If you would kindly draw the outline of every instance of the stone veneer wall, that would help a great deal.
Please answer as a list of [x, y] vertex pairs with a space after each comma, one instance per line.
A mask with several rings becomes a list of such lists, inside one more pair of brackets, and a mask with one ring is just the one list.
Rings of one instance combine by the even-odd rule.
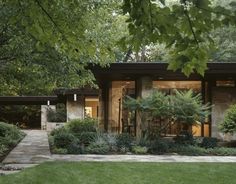
[[83, 119], [84, 117], [84, 108], [85, 104], [84, 97], [77, 97], [77, 101], [71, 100], [68, 99], [66, 104], [67, 112], [67, 122], [74, 119]]
[[47, 116], [47, 112], [49, 108], [55, 110], [56, 108], [56, 106], [54, 105], [49, 105], [51, 106], [45, 105], [41, 105], [41, 128], [42, 130], [46, 130], [47, 128], [47, 121], [48, 123]]
[[218, 129], [218, 125], [223, 119], [225, 110], [231, 105], [235, 103], [236, 103], [236, 88], [224, 87], [215, 87], [213, 88], [212, 89], [212, 106], [213, 104], [212, 113], [212, 128], [211, 132], [212, 137], [216, 137], [221, 139], [228, 140], [236, 139], [236, 136], [223, 135]]

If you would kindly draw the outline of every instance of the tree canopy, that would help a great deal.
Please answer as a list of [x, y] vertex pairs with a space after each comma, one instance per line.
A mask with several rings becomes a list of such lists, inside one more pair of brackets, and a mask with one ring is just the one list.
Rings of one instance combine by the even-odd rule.
[[137, 51], [143, 44], [146, 45], [157, 42], [166, 44], [166, 48], [170, 48], [169, 68], [174, 70], [181, 69], [187, 76], [195, 71], [203, 75], [207, 67], [206, 63], [209, 61], [211, 51], [213, 50], [214, 42], [211, 35], [211, 31], [220, 27], [231, 25], [235, 26], [236, 22], [236, 11], [231, 10], [221, 6], [213, 6], [210, 0], [181, 0], [177, 2], [161, 0], [156, 1], [146, 0], [125, 0], [123, 6], [123, 11], [129, 15], [128, 23], [129, 31], [132, 37], [129, 41]]
[[[210, 58], [222, 60], [230, 60], [235, 57], [235, 45], [232, 41], [231, 36], [235, 39], [235, 32], [236, 16], [234, 3], [225, 4], [217, 0], [212, 1], [208, 0], [125, 0], [69, 0], [34, 0], [30, 1], [22, 0], [0, 0], [1, 11], [0, 16], [0, 80], [1, 84], [0, 91], [1, 95], [49, 94], [54, 88], [63, 87], [77, 87], [93, 84], [93, 77], [86, 67], [90, 62], [104, 66], [112, 62], [156, 61], [160, 60], [169, 61], [169, 69], [175, 70], [180, 69], [187, 75], [196, 71], [203, 75], [206, 68], [206, 63]], [[228, 39], [221, 39], [224, 34], [228, 35]]]

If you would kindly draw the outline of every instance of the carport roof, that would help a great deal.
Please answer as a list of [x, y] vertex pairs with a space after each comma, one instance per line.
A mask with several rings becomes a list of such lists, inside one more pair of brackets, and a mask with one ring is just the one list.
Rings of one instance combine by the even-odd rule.
[[51, 105], [58, 103], [59, 101], [57, 96], [0, 96], [0, 105], [47, 105], [48, 103], [49, 100]]

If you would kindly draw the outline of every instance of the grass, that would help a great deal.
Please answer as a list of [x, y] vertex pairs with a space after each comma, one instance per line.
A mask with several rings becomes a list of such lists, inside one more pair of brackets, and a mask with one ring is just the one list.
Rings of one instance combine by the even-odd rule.
[[236, 168], [236, 164], [224, 163], [225, 164], [211, 163], [112, 163], [90, 162], [48, 162], [32, 168], [26, 169], [19, 173], [5, 176], [0, 176], [0, 183], [3, 184], [55, 184], [119, 184], [175, 184], [215, 184], [236, 184], [236, 177], [235, 172]]

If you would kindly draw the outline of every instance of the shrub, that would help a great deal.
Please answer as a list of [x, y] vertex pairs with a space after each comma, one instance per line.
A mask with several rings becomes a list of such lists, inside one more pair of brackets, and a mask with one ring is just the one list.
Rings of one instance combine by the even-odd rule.
[[118, 150], [117, 143], [117, 138], [115, 134], [111, 134], [107, 133], [109, 134], [103, 134], [104, 140], [106, 141], [110, 148], [110, 151], [115, 152], [119, 151]]
[[74, 133], [91, 132], [96, 132], [96, 127], [97, 121], [91, 118], [86, 118], [84, 119], [79, 119], [73, 120], [67, 123], [67, 126], [69, 130], [70, 131]]
[[234, 148], [218, 147], [212, 149], [211, 148], [209, 149], [207, 149], [207, 153], [210, 155], [223, 156], [236, 156], [236, 149]]
[[151, 153], [158, 153], [156, 154], [164, 153], [168, 152], [169, 149], [171, 144], [170, 141], [163, 139], [157, 139], [151, 143], [150, 150]]
[[120, 153], [123, 153], [124, 154], [130, 151], [131, 150], [127, 147], [123, 146], [119, 148]]
[[79, 140], [81, 144], [87, 145], [94, 141], [96, 139], [97, 133], [95, 132], [80, 132], [82, 133], [74, 134]]
[[213, 148], [217, 147], [217, 142], [218, 142], [217, 138], [209, 137], [204, 137], [202, 140], [202, 142], [200, 144], [201, 147], [208, 148]]
[[2, 122], [0, 122], [0, 156], [4, 155], [7, 151], [17, 144], [24, 136], [25, 134], [16, 127], [17, 126], [12, 125]]
[[54, 154], [67, 154], [68, 152], [68, 150], [63, 148], [54, 148], [53, 151]]
[[48, 123], [49, 122], [66, 122], [66, 112], [64, 110], [56, 109], [58, 110], [48, 109], [47, 114]]
[[103, 138], [99, 136], [95, 141], [96, 142], [93, 142], [90, 144], [89, 145], [86, 149], [87, 154], [88, 153], [97, 154], [104, 154], [108, 153], [110, 149], [109, 150], [109, 145], [107, 143]]
[[195, 141], [193, 135], [187, 131], [182, 131], [181, 133], [174, 138], [175, 142], [175, 143], [185, 145], [194, 145], [195, 143]]
[[68, 131], [66, 128], [66, 127], [63, 126], [58, 128], [53, 129], [50, 133], [51, 136], [56, 136], [54, 135], [58, 134], [65, 132], [69, 132]]
[[132, 152], [136, 154], [146, 154], [148, 152], [148, 148], [144, 146], [133, 146], [132, 148]]
[[62, 148], [67, 149], [70, 145], [71, 144], [76, 140], [76, 137], [72, 134], [66, 131], [65, 132], [61, 132], [54, 135], [54, 146], [57, 148]]
[[84, 151], [81, 145], [80, 144], [79, 140], [77, 139], [76, 139], [68, 145], [67, 150], [69, 154], [80, 154], [84, 152]]
[[126, 133], [122, 133], [122, 134], [117, 135], [117, 144], [118, 148], [125, 147], [130, 149], [132, 144], [133, 139], [132, 138], [130, 134]]
[[136, 143], [138, 146], [145, 147], [150, 147], [151, 145], [151, 143], [149, 139], [149, 136], [142, 136], [136, 139]]
[[173, 107], [171, 109], [175, 120], [179, 123], [183, 123], [187, 125], [198, 124], [203, 121], [210, 113], [210, 105], [208, 104], [203, 104], [202, 102], [202, 98], [200, 94], [196, 94], [191, 90], [185, 91], [181, 91], [175, 90], [175, 95], [171, 96], [171, 102]]
[[170, 148], [169, 152], [181, 154], [179, 155], [187, 155], [194, 156], [207, 155], [207, 150], [204, 148], [198, 146], [188, 145], [180, 145], [176, 144], [174, 145]]
[[222, 122], [220, 123], [219, 128], [223, 133], [227, 133], [234, 134], [232, 133], [236, 132], [236, 104], [234, 105], [232, 105], [226, 110], [224, 118]]

